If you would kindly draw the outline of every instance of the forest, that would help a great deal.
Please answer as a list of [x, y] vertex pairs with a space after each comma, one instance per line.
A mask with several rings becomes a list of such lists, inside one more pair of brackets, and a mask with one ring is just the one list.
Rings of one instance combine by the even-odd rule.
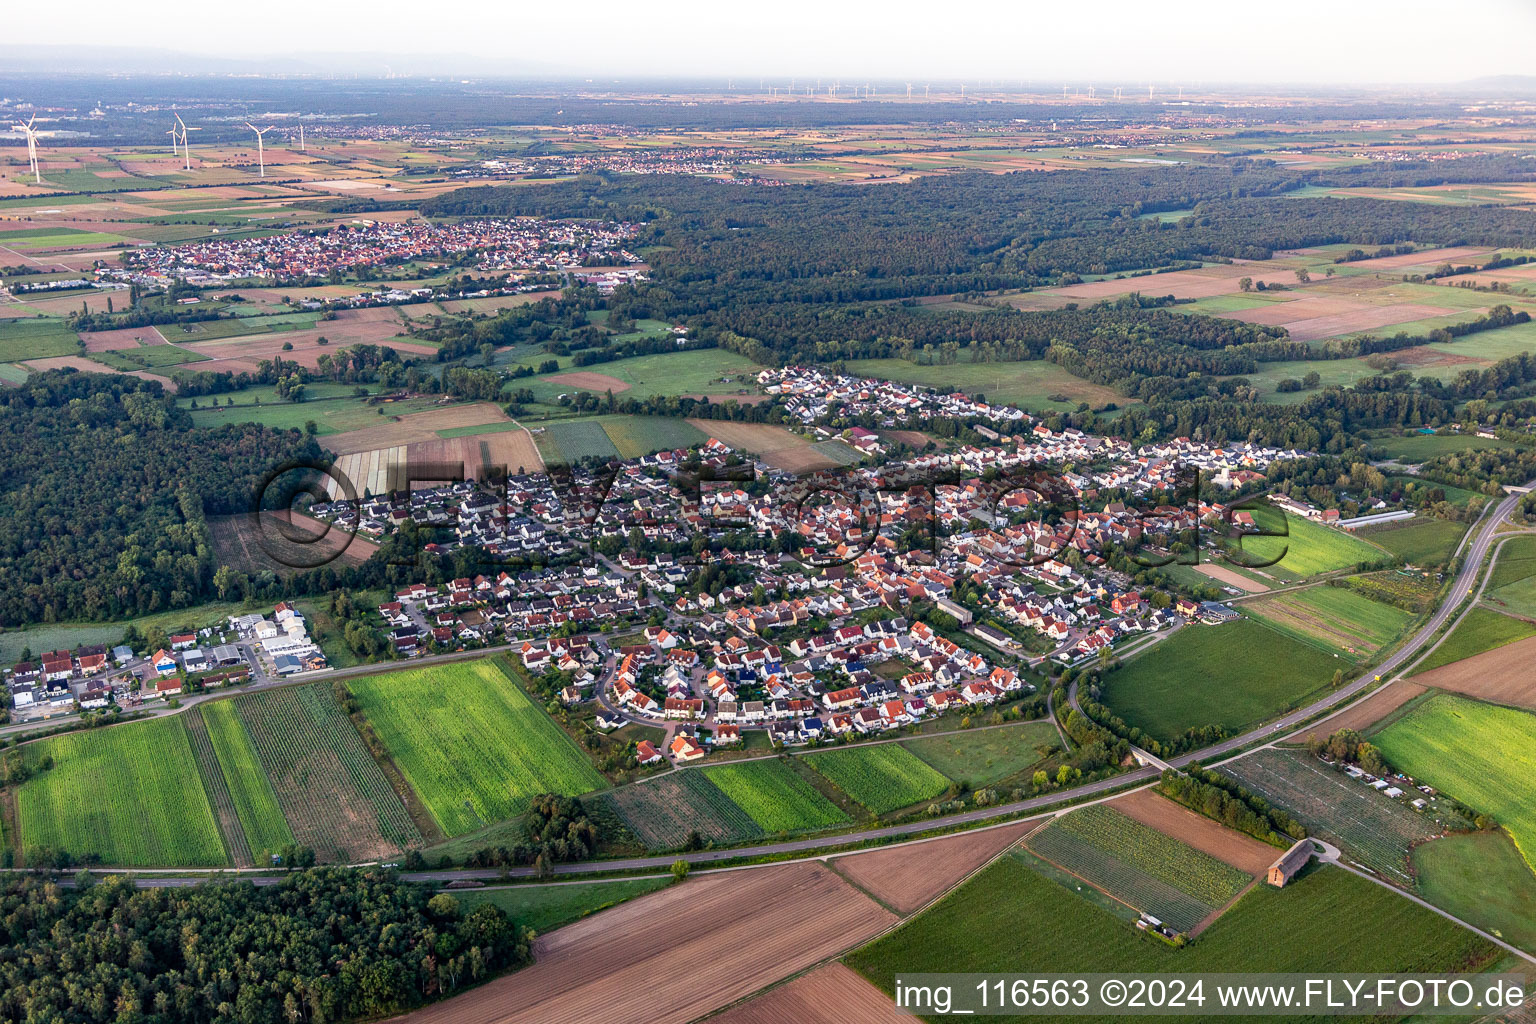
[[249, 424], [197, 429], [158, 382], [127, 376], [61, 370], [34, 375], [25, 386], [0, 391], [0, 475], [7, 483], [0, 496], [0, 620], [8, 624], [127, 617], [196, 603], [209, 595], [216, 569], [203, 516], [248, 512], [266, 473], [289, 460], [319, 458], [320, 449], [311, 436]]
[[529, 960], [527, 933], [487, 902], [465, 911], [454, 896], [400, 880], [388, 871], [322, 868], [293, 873], [276, 885], [260, 887], [244, 882], [209, 882], [190, 888], [139, 888], [125, 875], [98, 881], [82, 875], [73, 891], [36, 876], [8, 875], [0, 884], [0, 1020], [194, 1024], [218, 1020], [254, 1024], [320, 1024], [390, 1015], [451, 994]]

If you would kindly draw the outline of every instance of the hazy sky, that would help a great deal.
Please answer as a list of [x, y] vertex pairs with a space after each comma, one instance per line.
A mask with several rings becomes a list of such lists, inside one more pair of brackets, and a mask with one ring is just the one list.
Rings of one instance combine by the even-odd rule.
[[731, 4], [722, 0], [607, 0], [423, 3], [419, 0], [284, 0], [215, 4], [200, 0], [72, 0], [64, 5], [16, 2], [6, 14], [2, 51], [10, 43], [150, 47], [246, 59], [266, 54], [367, 53], [442, 56], [442, 71], [456, 71], [451, 55], [470, 55], [513, 74], [536, 72], [587, 75], [876, 76], [901, 79], [976, 78], [1121, 82], [1446, 82], [1488, 75], [1535, 72], [1536, 0], [1336, 0], [1330, 3], [1256, 3], [1237, 0], [1119, 0], [938, 3], [780, 0]]

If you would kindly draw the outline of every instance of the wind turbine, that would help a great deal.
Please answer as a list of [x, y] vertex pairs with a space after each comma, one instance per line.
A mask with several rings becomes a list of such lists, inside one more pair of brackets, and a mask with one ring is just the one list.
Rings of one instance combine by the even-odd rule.
[[203, 130], [200, 128], [188, 128], [177, 113], [175, 118], [180, 130], [181, 147], [185, 162], [185, 169], [189, 171], [192, 169], [190, 163], [190, 150], [188, 132], [194, 130]]
[[258, 143], [259, 177], [264, 178], [264, 158], [263, 137], [266, 132], [272, 130], [272, 125], [262, 129], [258, 129], [248, 121], [244, 124], [255, 133]]
[[304, 124], [300, 123], [299, 128], [299, 150], [302, 152], [306, 151], [304, 128]]
[[13, 129], [24, 133], [26, 138], [30, 168], [34, 174], [36, 184], [43, 184], [41, 176], [36, 144], [37, 134], [33, 126], [35, 122], [35, 113], [26, 124], [15, 124]]

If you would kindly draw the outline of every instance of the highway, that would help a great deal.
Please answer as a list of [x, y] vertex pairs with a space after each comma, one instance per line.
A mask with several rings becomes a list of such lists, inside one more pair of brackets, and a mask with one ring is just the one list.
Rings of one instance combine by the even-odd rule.
[[[1484, 559], [1499, 538], [1497, 528], [1525, 495], [1515, 492], [1486, 510], [1456, 549], [1464, 560], [1443, 604], [1409, 640], [1378, 665], [1363, 672], [1359, 678], [1307, 706], [1247, 732], [1170, 760], [1178, 768], [1196, 761], [1209, 765], [1230, 754], [1295, 736], [1294, 729], [1331, 710], [1336, 715], [1375, 686], [1377, 677], [1389, 682], [1396, 671], [1411, 665], [1472, 592]], [[934, 829], [1014, 818], [1069, 802], [1073, 803], [1155, 780], [1160, 773], [1154, 768], [1143, 767], [1111, 777], [1028, 799], [976, 809], [938, 819], [924, 819], [847, 834], [669, 855], [565, 863], [552, 866], [556, 876], [666, 869], [679, 858], [699, 867], [738, 859], [805, 854], [843, 844], [879, 839], [896, 840]], [[426, 882], [441, 882], [535, 877], [533, 867], [406, 872], [406, 877]], [[140, 886], [182, 886], [206, 880], [208, 875], [176, 874], [182, 869], [135, 870]], [[268, 885], [282, 876], [228, 872], [220, 873]], [[330, 672], [327, 679], [380, 670], [377, 665]], [[485, 650], [435, 657], [434, 662], [485, 655]], [[1075, 684], [1070, 699], [1076, 704]], [[418, 667], [426, 658], [409, 663]]]

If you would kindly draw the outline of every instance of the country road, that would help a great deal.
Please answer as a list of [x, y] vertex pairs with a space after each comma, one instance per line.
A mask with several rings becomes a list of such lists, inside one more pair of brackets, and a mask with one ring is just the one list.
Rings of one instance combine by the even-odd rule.
[[[1514, 492], [1488, 508], [1460, 542], [1456, 553], [1464, 555], [1461, 568], [1441, 606], [1407, 642], [1380, 664], [1363, 672], [1359, 679], [1271, 723], [1170, 760], [1171, 765], [1181, 768], [1195, 761], [1210, 765], [1233, 753], [1295, 736], [1293, 729], [1327, 712], [1340, 713], [1381, 679], [1389, 681], [1395, 671], [1411, 665], [1472, 592], [1483, 561], [1498, 537], [1496, 529], [1524, 496]], [[1009, 819], [1069, 802], [1075, 802], [1156, 780], [1160, 772], [1153, 767], [1142, 767], [1123, 774], [1028, 799], [976, 809], [940, 819], [924, 819], [843, 835], [766, 843], [753, 846], [665, 855], [556, 864], [552, 871], [559, 876], [665, 868], [680, 859], [696, 866], [747, 858], [798, 854], [867, 840], [896, 839], [940, 828]], [[516, 867], [505, 869], [456, 869], [407, 873], [406, 877], [427, 882], [535, 877], [534, 867]], [[146, 887], [192, 885], [210, 876], [187, 874], [185, 869], [134, 870], [140, 884]], [[282, 876], [223, 871], [218, 874], [269, 884]], [[330, 672], [326, 678], [341, 678], [380, 669], [373, 665]], [[485, 650], [435, 657], [434, 663], [484, 655]], [[1075, 707], [1075, 685], [1070, 695]]]

